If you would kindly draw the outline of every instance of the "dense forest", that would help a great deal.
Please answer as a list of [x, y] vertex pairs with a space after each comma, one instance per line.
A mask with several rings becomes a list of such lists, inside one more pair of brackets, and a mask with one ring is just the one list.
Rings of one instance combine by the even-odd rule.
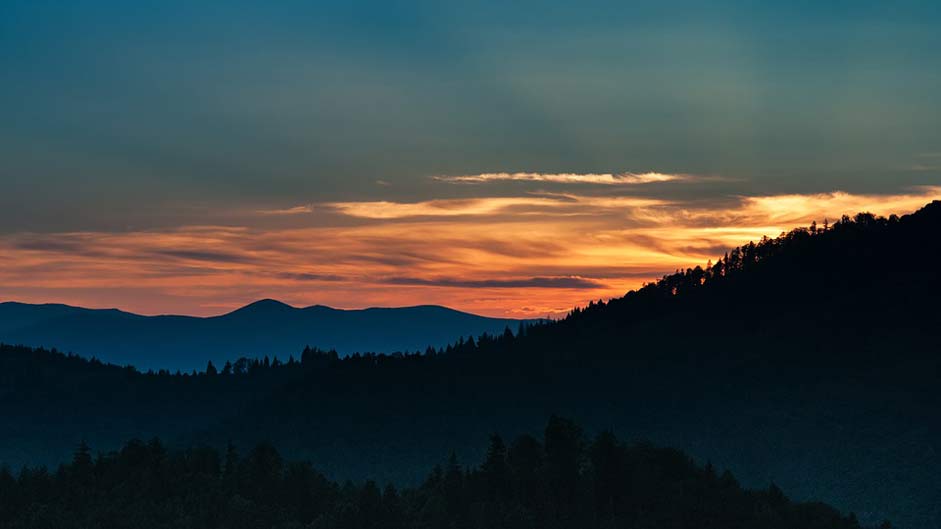
[[190, 374], [147, 373], [51, 351], [3, 346], [0, 356], [0, 462], [57, 465], [83, 439], [104, 450], [116, 449], [125, 438], [161, 436], [171, 446], [250, 446], [267, 439], [290, 459], [310, 459], [330, 479], [367, 479], [409, 485], [421, 484], [429, 455], [454, 450], [464, 461], [483, 457], [487, 436], [495, 431], [516, 435], [540, 431], [538, 419], [556, 413], [575, 418], [592, 434], [609, 429], [630, 440], [646, 438], [732, 470], [747, 487], [765, 487], [771, 480], [797, 499], [821, 499], [873, 526], [886, 517], [904, 529], [941, 526], [941, 493], [936, 474], [941, 465], [941, 355], [941, 271], [941, 201], [908, 216], [884, 218], [863, 214], [796, 230], [735, 249], [715, 263], [676, 272], [619, 299], [578, 309], [561, 321], [461, 339], [446, 348], [396, 354], [357, 354], [346, 357], [311, 347], [289, 359], [243, 359]]
[[83, 443], [77, 448], [71, 461], [50, 472], [43, 467], [23, 468], [16, 477], [6, 468], [0, 469], [0, 525], [10, 529], [83, 529], [87, 528], [170, 529], [254, 528], [289, 529], [438, 529], [608, 528], [683, 529], [860, 529], [857, 520], [821, 503], [792, 503], [776, 485], [753, 491], [743, 489], [728, 470], [720, 474], [710, 465], [701, 468], [680, 451], [655, 447], [647, 443], [624, 445], [610, 432], [601, 433], [588, 443], [575, 423], [553, 416], [545, 427], [542, 441], [525, 434], [507, 446], [499, 435], [493, 435], [482, 463], [473, 469], [462, 466], [455, 455], [433, 469], [420, 486], [399, 490], [391, 483], [381, 488], [374, 482], [336, 484], [314, 469], [310, 463], [285, 461], [271, 444], [260, 444], [242, 456], [232, 444], [222, 453], [206, 446], [172, 451], [157, 439], [146, 442], [133, 440], [117, 451], [96, 455]]

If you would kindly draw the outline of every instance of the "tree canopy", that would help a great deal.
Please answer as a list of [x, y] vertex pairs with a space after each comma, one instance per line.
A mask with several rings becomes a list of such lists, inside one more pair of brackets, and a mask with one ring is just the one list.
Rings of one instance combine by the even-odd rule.
[[792, 503], [773, 483], [765, 490], [744, 490], [728, 471], [719, 476], [711, 466], [698, 467], [682, 452], [645, 443], [624, 444], [608, 431], [589, 441], [583, 438], [580, 428], [566, 419], [551, 417], [540, 441], [528, 436], [516, 439], [508, 452], [500, 436], [493, 435], [485, 460], [478, 467], [463, 467], [452, 453], [445, 466], [437, 466], [419, 486], [399, 490], [391, 484], [381, 488], [375, 481], [337, 483], [326, 478], [307, 462], [285, 461], [271, 444], [260, 444], [242, 455], [231, 444], [224, 455], [212, 448], [200, 447], [169, 451], [160, 440], [128, 442], [118, 451], [93, 456], [85, 443], [77, 448], [71, 461], [50, 472], [42, 467], [22, 469], [16, 476], [6, 468], [0, 470], [0, 525], [9, 529], [72, 528], [184, 529], [241, 528], [377, 529], [434, 528], [449, 529], [597, 528], [704, 529], [860, 529], [857, 520], [821, 503]]

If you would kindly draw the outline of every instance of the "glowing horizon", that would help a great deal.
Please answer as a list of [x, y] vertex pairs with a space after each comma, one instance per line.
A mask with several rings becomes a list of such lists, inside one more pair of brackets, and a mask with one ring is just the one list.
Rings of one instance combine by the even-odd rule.
[[[218, 315], [262, 298], [274, 298], [295, 306], [326, 305], [342, 309], [433, 304], [488, 316], [522, 318], [557, 317], [592, 300], [614, 298], [673, 271], [714, 261], [731, 248], [765, 236], [774, 237], [792, 228], [863, 211], [882, 215], [910, 213], [941, 195], [937, 185], [884, 196], [844, 192], [724, 197], [712, 200], [554, 193], [399, 202], [391, 201], [328, 202], [251, 211], [236, 225], [193, 224], [171, 228], [132, 231], [20, 232], [0, 236], [0, 249], [7, 259], [0, 271], [0, 300], [33, 303], [55, 302], [97, 308], [116, 308], [142, 314]], [[273, 217], [290, 220], [290, 224], [270, 226], [262, 222]]]

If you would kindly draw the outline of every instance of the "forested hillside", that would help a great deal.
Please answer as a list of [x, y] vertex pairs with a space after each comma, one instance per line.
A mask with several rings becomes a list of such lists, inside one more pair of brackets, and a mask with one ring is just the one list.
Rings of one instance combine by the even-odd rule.
[[883, 219], [864, 214], [806, 228], [736, 249], [716, 263], [678, 272], [619, 299], [579, 309], [563, 321], [463, 339], [444, 349], [411, 354], [339, 356], [318, 350], [299, 351], [295, 360], [240, 361], [195, 375], [147, 374], [44, 351], [5, 347], [0, 355], [0, 458], [13, 464], [62, 461], [82, 439], [107, 451], [128, 438], [160, 435], [173, 445], [250, 446], [265, 439], [291, 458], [309, 459], [329, 477], [419, 483], [430, 456], [454, 449], [463, 460], [480, 458], [488, 435], [495, 430], [513, 435], [540, 431], [538, 419], [555, 412], [578, 419], [591, 434], [609, 429], [630, 440], [645, 439], [682, 449], [699, 461], [731, 469], [746, 486], [765, 488], [772, 481], [798, 499], [821, 499], [871, 525], [887, 517], [904, 529], [932, 528], [941, 524], [941, 489], [936, 474], [941, 465], [941, 360], [938, 349], [941, 337], [941, 250], [936, 242], [941, 225], [941, 203], [935, 202], [913, 215]]
[[641, 444], [624, 445], [610, 432], [602, 432], [589, 443], [575, 423], [552, 416], [545, 428], [542, 442], [526, 434], [507, 446], [499, 435], [493, 435], [482, 463], [474, 468], [464, 467], [453, 453], [444, 465], [437, 465], [419, 486], [400, 490], [390, 483], [381, 488], [375, 481], [339, 484], [327, 478], [308, 463], [285, 461], [271, 444], [260, 444], [243, 455], [231, 444], [223, 453], [206, 447], [170, 451], [158, 440], [129, 442], [118, 451], [96, 455], [84, 443], [77, 448], [71, 461], [52, 472], [40, 467], [23, 469], [17, 475], [0, 468], [0, 526], [13, 529], [109, 527], [115, 529], [309, 528], [314, 529], [459, 529], [644, 528], [655, 529], [860, 529], [854, 514], [845, 516], [823, 503], [792, 503], [774, 484], [765, 490], [745, 491], [728, 470], [720, 474], [710, 465], [698, 467], [683, 452]]

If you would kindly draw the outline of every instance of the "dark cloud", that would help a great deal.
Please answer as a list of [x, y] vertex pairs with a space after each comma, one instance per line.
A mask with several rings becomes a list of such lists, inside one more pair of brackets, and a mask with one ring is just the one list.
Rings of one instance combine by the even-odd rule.
[[436, 279], [430, 279], [410, 277], [395, 277], [382, 280], [382, 283], [398, 285], [411, 285], [466, 288], [553, 288], [576, 289], [591, 289], [606, 288], [605, 284], [593, 279], [578, 277], [538, 277], [519, 279], [511, 279], [467, 280], [446, 278]]
[[23, 236], [14, 238], [12, 244], [14, 248], [21, 250], [34, 251], [76, 256], [105, 258], [113, 256], [113, 252], [97, 247], [93, 241], [88, 241], [78, 237], [73, 238], [68, 235], [56, 235], [42, 236]]
[[350, 280], [350, 278], [337, 275], [300, 272], [277, 272], [269, 275], [276, 278], [297, 281], [310, 281], [337, 282]]
[[56, 239], [49, 238], [45, 239], [22, 239], [15, 242], [14, 247], [25, 250], [29, 250], [64, 253], [74, 253], [81, 252], [83, 249], [79, 243]]
[[160, 250], [152, 253], [159, 255], [182, 259], [223, 263], [245, 263], [254, 261], [251, 257], [243, 254], [219, 251], [178, 249], [170, 249], [166, 250]]

